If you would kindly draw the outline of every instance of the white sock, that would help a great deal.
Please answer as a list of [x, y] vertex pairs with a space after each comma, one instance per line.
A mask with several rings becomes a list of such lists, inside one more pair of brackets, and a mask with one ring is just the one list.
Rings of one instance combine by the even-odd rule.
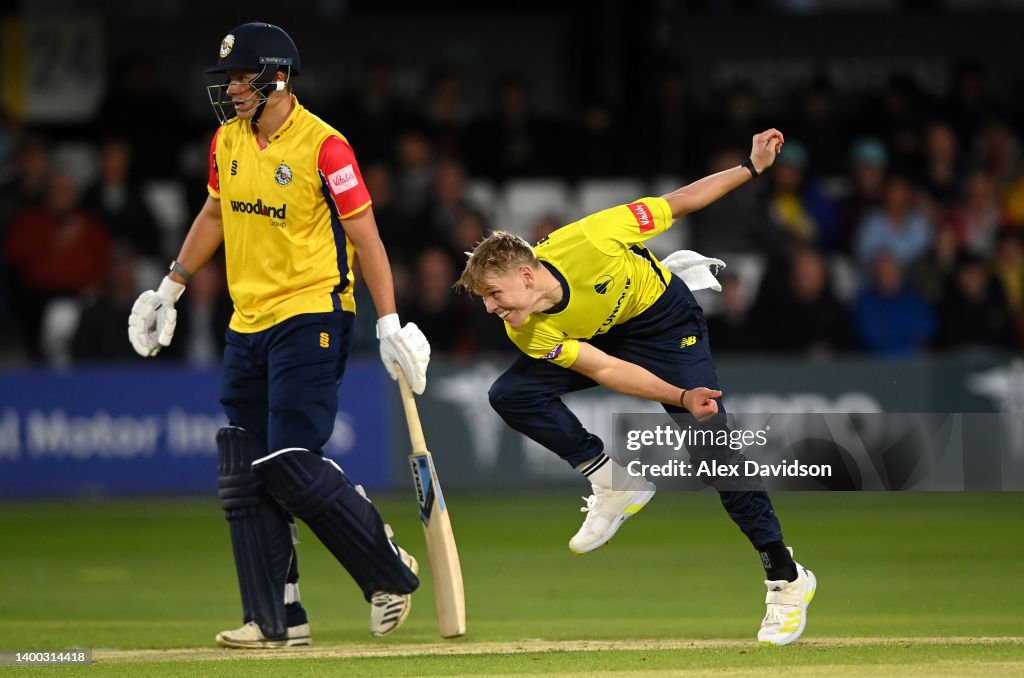
[[603, 453], [596, 458], [578, 467], [577, 470], [587, 477], [593, 486], [605, 489], [621, 489], [629, 483], [630, 477], [625, 469], [613, 459]]

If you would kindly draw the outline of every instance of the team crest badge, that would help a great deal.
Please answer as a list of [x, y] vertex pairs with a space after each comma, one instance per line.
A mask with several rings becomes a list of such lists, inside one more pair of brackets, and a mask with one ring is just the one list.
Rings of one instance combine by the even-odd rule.
[[219, 51], [219, 55], [221, 59], [226, 58], [231, 52], [235, 43], [235, 38], [233, 34], [228, 34], [222, 40]]
[[275, 179], [278, 184], [282, 186], [288, 185], [292, 179], [292, 170], [287, 165], [282, 163], [277, 166], [275, 170]]
[[603, 295], [608, 291], [609, 286], [614, 284], [614, 280], [612, 276], [604, 275], [595, 283], [594, 288], [596, 292]]

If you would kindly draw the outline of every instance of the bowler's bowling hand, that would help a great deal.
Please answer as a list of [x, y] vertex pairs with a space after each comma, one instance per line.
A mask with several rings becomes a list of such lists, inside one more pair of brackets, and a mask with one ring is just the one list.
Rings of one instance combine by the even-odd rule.
[[783, 133], [773, 128], [753, 136], [750, 159], [759, 175], [765, 171], [774, 164], [777, 155], [781, 152], [784, 141]]

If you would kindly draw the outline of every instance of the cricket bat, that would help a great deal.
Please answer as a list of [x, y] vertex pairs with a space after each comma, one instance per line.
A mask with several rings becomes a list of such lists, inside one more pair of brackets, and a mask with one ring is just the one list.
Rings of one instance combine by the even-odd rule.
[[421, 423], [412, 391], [401, 368], [396, 365], [399, 383], [412, 446], [409, 460], [419, 504], [435, 593], [440, 635], [445, 638], [457, 637], [466, 634], [465, 596], [460, 561], [449, 516], [431, 454], [427, 449]]

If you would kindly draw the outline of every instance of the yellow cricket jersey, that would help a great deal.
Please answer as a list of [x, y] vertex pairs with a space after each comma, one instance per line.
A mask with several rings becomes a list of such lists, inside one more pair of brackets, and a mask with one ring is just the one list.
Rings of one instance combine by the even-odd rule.
[[342, 220], [363, 212], [372, 204], [350, 146], [341, 134], [301, 106], [293, 97], [294, 109], [266, 148], [261, 148], [250, 123], [236, 119], [219, 128], [212, 144], [209, 193], [220, 202], [223, 220], [228, 288], [235, 307], [229, 328], [242, 333], [260, 332], [298, 314], [342, 310], [355, 311], [352, 266], [354, 249], [342, 226]]
[[534, 247], [537, 258], [558, 278], [568, 293], [555, 309], [531, 314], [519, 328], [513, 328], [506, 323], [506, 332], [519, 349], [531, 357], [548, 360], [563, 367], [571, 367], [579, 355], [579, 341], [589, 339], [633, 318], [649, 308], [663, 293], [667, 287], [671, 274], [641, 243], [667, 230], [673, 221], [668, 201], [650, 197], [599, 212], [556, 230]]

